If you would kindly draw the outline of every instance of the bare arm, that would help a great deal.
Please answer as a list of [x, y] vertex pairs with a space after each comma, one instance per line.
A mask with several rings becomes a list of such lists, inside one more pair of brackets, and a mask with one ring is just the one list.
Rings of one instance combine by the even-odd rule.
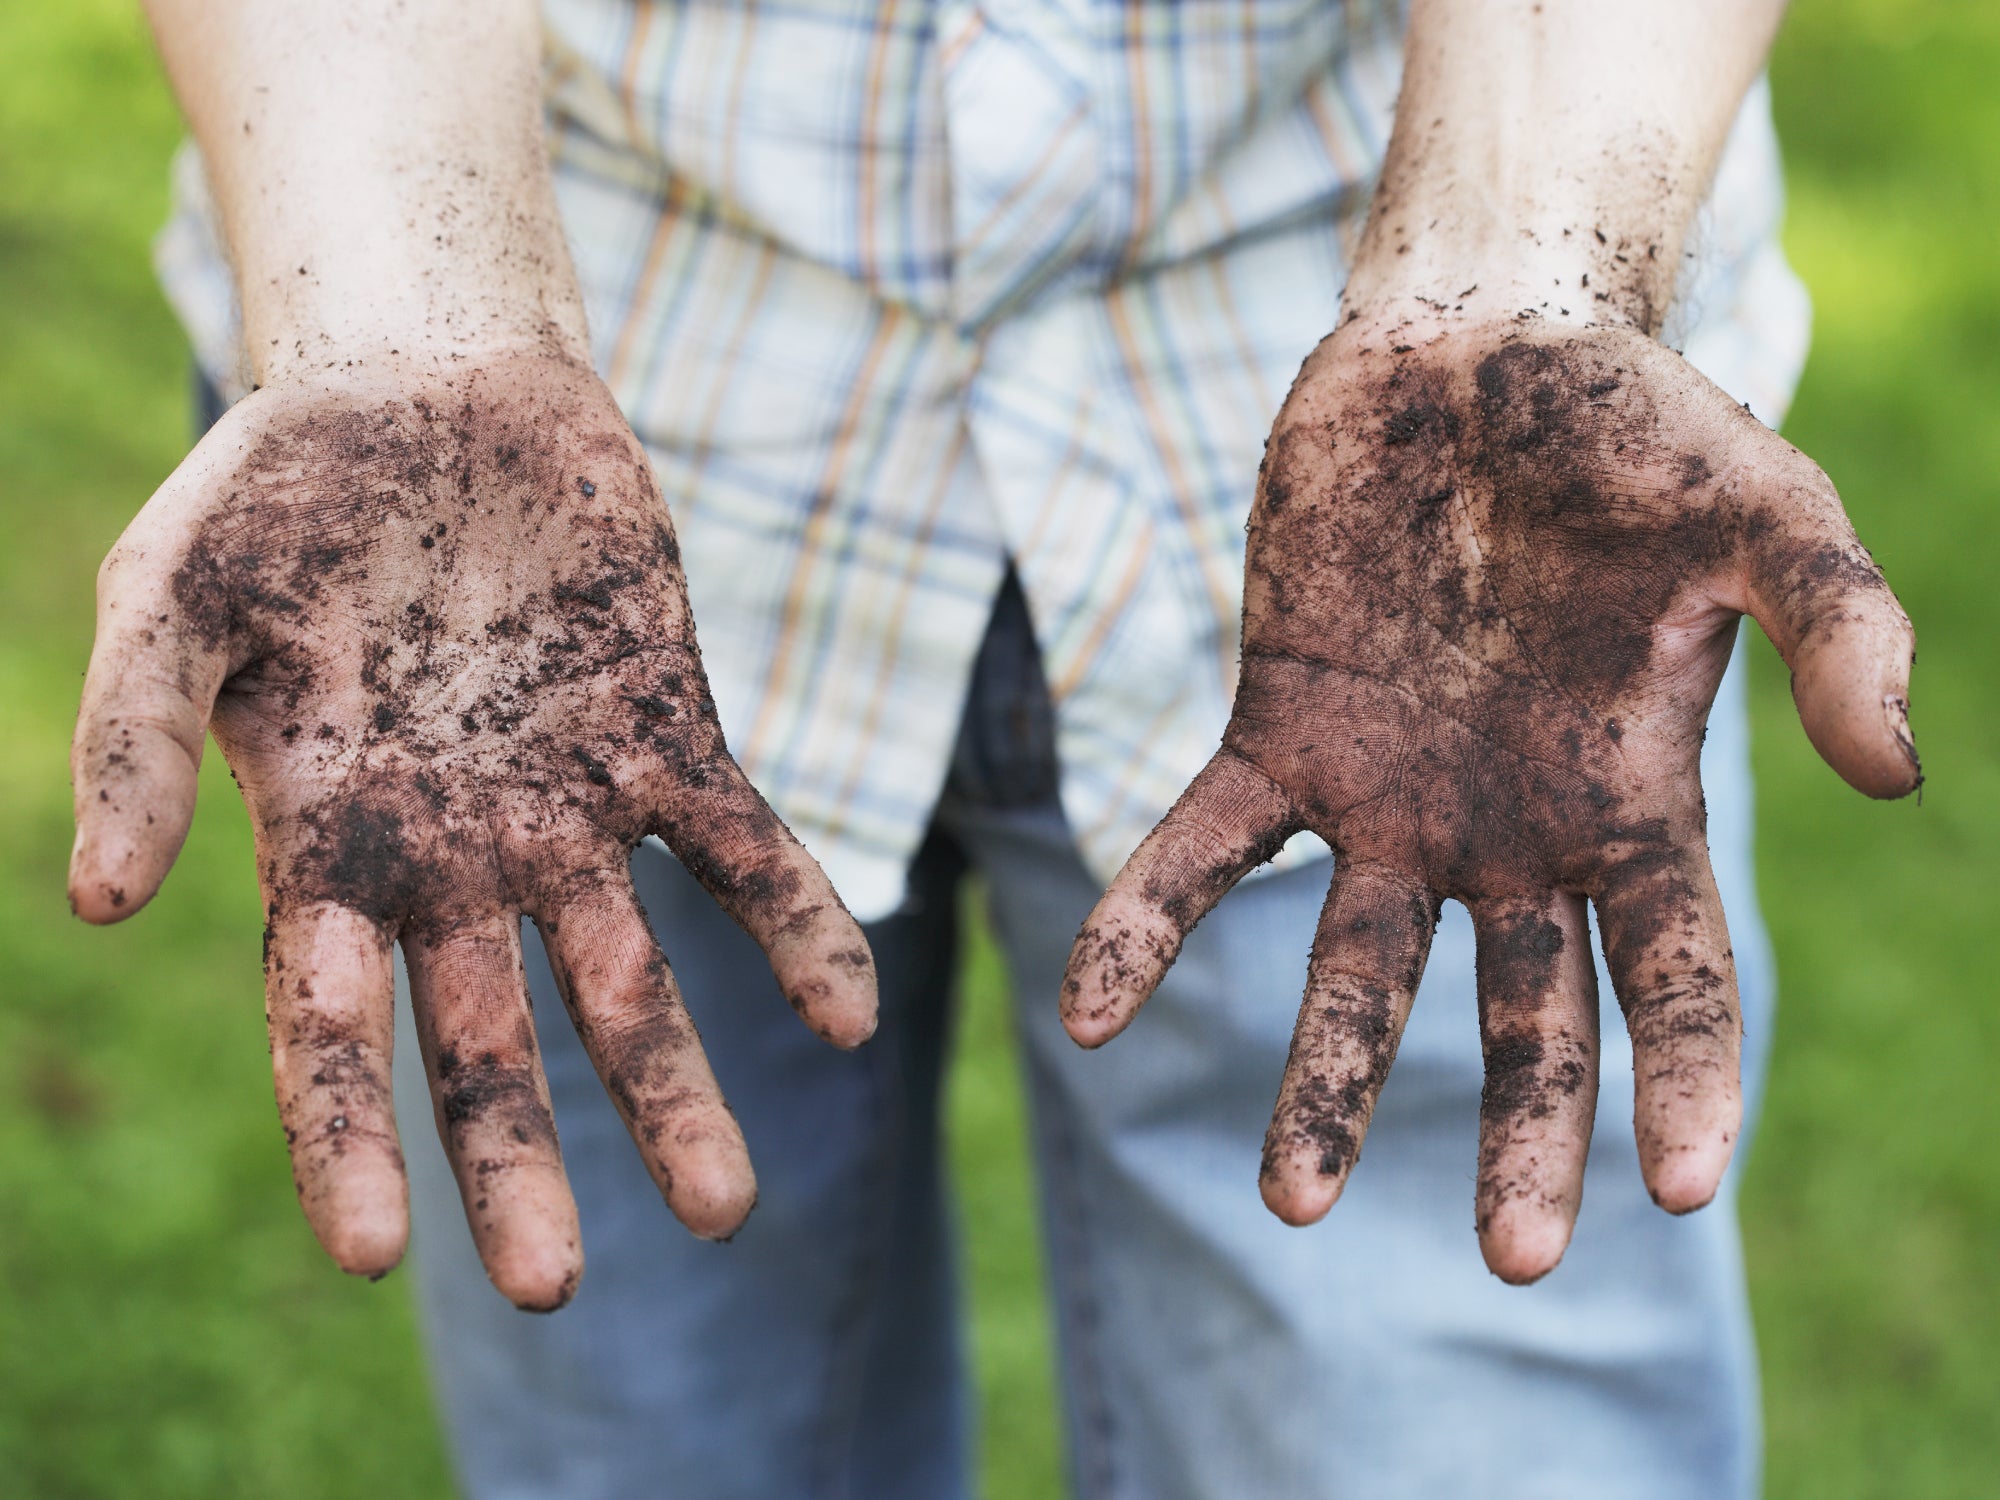
[[186, 835], [206, 732], [227, 756], [251, 813], [266, 914], [266, 991], [278, 1101], [307, 1218], [342, 1267], [373, 1275], [398, 1261], [407, 1235], [406, 1187], [389, 1086], [392, 942], [406, 954], [436, 1115], [488, 1273], [521, 1306], [560, 1306], [581, 1275], [580, 1244], [525, 995], [519, 918], [536, 921], [577, 1028], [672, 1210], [698, 1234], [733, 1233], [756, 1197], [748, 1156], [628, 879], [629, 851], [658, 834], [764, 948], [790, 1002], [825, 1039], [852, 1047], [873, 1031], [875, 984], [866, 943], [823, 875], [743, 776], [724, 746], [692, 628], [676, 540], [645, 454], [588, 362], [580, 300], [559, 229], [540, 134], [536, 12], [525, 0], [326, 4], [154, 0], [159, 42], [212, 172], [239, 278], [259, 389], [224, 417], [132, 522], [99, 572], [98, 629], [72, 755], [78, 829], [70, 898], [87, 921], [119, 921], [151, 899]]
[[1508, 320], [1527, 308], [1552, 321], [1628, 325], [1655, 333], [1666, 310], [1684, 241], [1747, 88], [1761, 68], [1784, 8], [1774, 0], [1697, 0], [1669, 6], [1583, 0], [1415, 0], [1410, 17], [1403, 87], [1381, 181], [1344, 299], [1345, 317], [1378, 320], [1431, 307], [1473, 320]]
[[1071, 1034], [1094, 1046], [1126, 1026], [1203, 912], [1296, 829], [1312, 828], [1333, 846], [1337, 865], [1262, 1166], [1265, 1202], [1292, 1223], [1327, 1213], [1351, 1171], [1415, 994], [1442, 899], [1463, 901], [1475, 924], [1485, 1064], [1476, 1220], [1487, 1263], [1506, 1280], [1531, 1281], [1558, 1262], [1576, 1218], [1597, 1090], [1597, 1002], [1585, 907], [1592, 902], [1635, 1049], [1639, 1157], [1656, 1202], [1681, 1213], [1713, 1196], [1740, 1126], [1740, 1022], [1731, 950], [1707, 855], [1698, 763], [1704, 725], [1742, 613], [1753, 614], [1788, 660], [1803, 726], [1829, 764], [1870, 796], [1903, 796], [1921, 779], [1905, 711], [1913, 632], [1820, 470], [1655, 340], [1690, 220], [1777, 20], [1778, 6], [1719, 0], [1664, 6], [1596, 0], [1416, 0], [1394, 138], [1338, 328], [1307, 360], [1273, 429], [1249, 527], [1242, 678], [1223, 748], [1129, 863], [1083, 927], [1062, 999]]
[[248, 351], [260, 385], [305, 375], [334, 361], [406, 359], [438, 366], [462, 362], [480, 348], [525, 346], [586, 358], [584, 312], [559, 225], [542, 139], [539, 12], [531, 0], [470, 4], [457, 0], [368, 0], [335, 6], [223, 0], [147, 0], [160, 50], [207, 165], [239, 280]]

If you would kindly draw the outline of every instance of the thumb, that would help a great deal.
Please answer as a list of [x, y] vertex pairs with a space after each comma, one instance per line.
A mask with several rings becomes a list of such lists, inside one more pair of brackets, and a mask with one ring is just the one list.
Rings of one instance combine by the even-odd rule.
[[1921, 767], [1908, 723], [1908, 682], [1914, 655], [1914, 629], [1878, 567], [1853, 530], [1830, 480], [1802, 455], [1791, 449], [1770, 501], [1753, 511], [1749, 534], [1748, 610], [1775, 644], [1791, 670], [1793, 695], [1804, 729], [1822, 758], [1853, 787], [1877, 799], [1903, 797], [1922, 783]]
[[199, 765], [208, 718], [228, 667], [222, 642], [209, 643], [187, 627], [163, 560], [167, 550], [149, 547], [127, 536], [115, 547], [98, 575], [97, 629], [71, 754], [77, 836], [70, 867], [69, 898], [75, 912], [89, 923], [112, 923], [130, 915], [151, 899], [181, 848], [194, 812]]

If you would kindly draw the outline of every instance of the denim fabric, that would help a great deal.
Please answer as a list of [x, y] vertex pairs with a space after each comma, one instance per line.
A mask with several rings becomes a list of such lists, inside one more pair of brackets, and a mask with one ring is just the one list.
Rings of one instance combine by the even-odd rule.
[[[899, 911], [867, 928], [881, 972], [883, 1023], [868, 1047], [844, 1056], [813, 1039], [787, 1010], [758, 953], [662, 850], [642, 848], [633, 873], [760, 1171], [760, 1207], [731, 1245], [694, 1241], [666, 1213], [565, 1019], [530, 929], [528, 963], [562, 1144], [581, 1210], [588, 1269], [575, 1303], [550, 1318], [515, 1313], [484, 1282], [443, 1157], [420, 1124], [430, 1109], [403, 1003], [397, 1075], [417, 1225], [415, 1288], [462, 1486], [476, 1500], [954, 1500], [969, 1493], [970, 1409], [950, 1221], [937, 1141], [939, 1082], [950, 1042], [956, 888], [968, 869], [980, 875], [1016, 987], [1056, 1317], [1072, 1491], [1083, 1500], [1730, 1500], [1756, 1492], [1756, 1385], [1731, 1182], [1710, 1209], [1674, 1220], [1647, 1200], [1632, 1143], [1630, 1048], [1603, 974], [1604, 1081], [1580, 1227], [1564, 1264], [1534, 1288], [1506, 1288], [1483, 1270], [1472, 1226], [1480, 1063], [1469, 920], [1449, 907], [1408, 1032], [1348, 1194], [1321, 1226], [1289, 1230], [1262, 1209], [1255, 1175], [1329, 868], [1323, 863], [1246, 882], [1207, 919], [1133, 1029], [1101, 1052], [1083, 1053], [1061, 1033], [1054, 1000], [1069, 941], [1097, 894], [1056, 805], [1048, 703], [1025, 604], [1004, 588], [982, 649], [947, 790]], [[1732, 919], [1748, 1029], [1747, 1104], [1753, 1119], [1771, 1020], [1771, 976], [1754, 901], [1743, 675], [1740, 658], [1717, 699], [1704, 761], [1717, 875]]]

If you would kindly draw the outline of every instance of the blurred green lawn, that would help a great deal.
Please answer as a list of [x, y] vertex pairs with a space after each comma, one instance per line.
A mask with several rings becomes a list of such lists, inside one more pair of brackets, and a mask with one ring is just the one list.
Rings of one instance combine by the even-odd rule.
[[[60, 896], [69, 835], [65, 754], [98, 557], [185, 446], [185, 350], [151, 282], [146, 241], [159, 220], [176, 120], [130, 0], [0, 8], [0, 615], [0, 1303], [0, 1495], [25, 1497], [432, 1496], [449, 1492], [402, 1283], [354, 1284], [325, 1264], [297, 1212], [270, 1096], [259, 1006], [258, 919], [245, 820], [213, 756], [194, 834], [162, 901], [127, 927], [93, 934], [72, 923]], [[1931, 779], [1923, 807], [1865, 805], [1816, 763], [1791, 721], [1782, 668], [1760, 643], [1756, 674], [1764, 896], [1782, 961], [1784, 1000], [1775, 1076], [1745, 1195], [1748, 1248], [1767, 1377], [1770, 1493], [1783, 1497], [1985, 1497], [2000, 1493], [2000, 1088], [2000, 1025], [1992, 1002], [2000, 819], [2000, 717], [1994, 710], [2000, 462], [2000, 7], [1979, 3], [1801, 0], [1774, 68], [1794, 187], [1789, 244], [1819, 303], [1816, 351], [1789, 432], [1830, 469], [1923, 632], [1915, 721]], [[983, 942], [966, 970], [967, 1019], [950, 1112], [972, 1259], [989, 1497], [1032, 1500], [1058, 1493], [1047, 1346], [1001, 972]]]

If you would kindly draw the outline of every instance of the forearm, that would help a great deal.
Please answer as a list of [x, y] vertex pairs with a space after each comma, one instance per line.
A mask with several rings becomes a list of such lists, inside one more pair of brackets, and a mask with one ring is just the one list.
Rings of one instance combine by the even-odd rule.
[[251, 366], [262, 384], [336, 363], [442, 358], [486, 348], [531, 344], [580, 355], [586, 346], [582, 308], [556, 212], [541, 133], [538, 19], [533, 0], [355, 0], [336, 6], [293, 0], [147, 0], [161, 53], [205, 158], [237, 272]]
[[1666, 6], [1631, 0], [1414, 0], [1406, 45], [1405, 77], [1381, 183], [1347, 291], [1347, 310], [1365, 318], [1460, 309], [1481, 317], [1568, 316], [1656, 331], [1671, 296], [1684, 239], [1746, 90], [1762, 63], [1783, 10], [1782, 0], [1687, 0]]

